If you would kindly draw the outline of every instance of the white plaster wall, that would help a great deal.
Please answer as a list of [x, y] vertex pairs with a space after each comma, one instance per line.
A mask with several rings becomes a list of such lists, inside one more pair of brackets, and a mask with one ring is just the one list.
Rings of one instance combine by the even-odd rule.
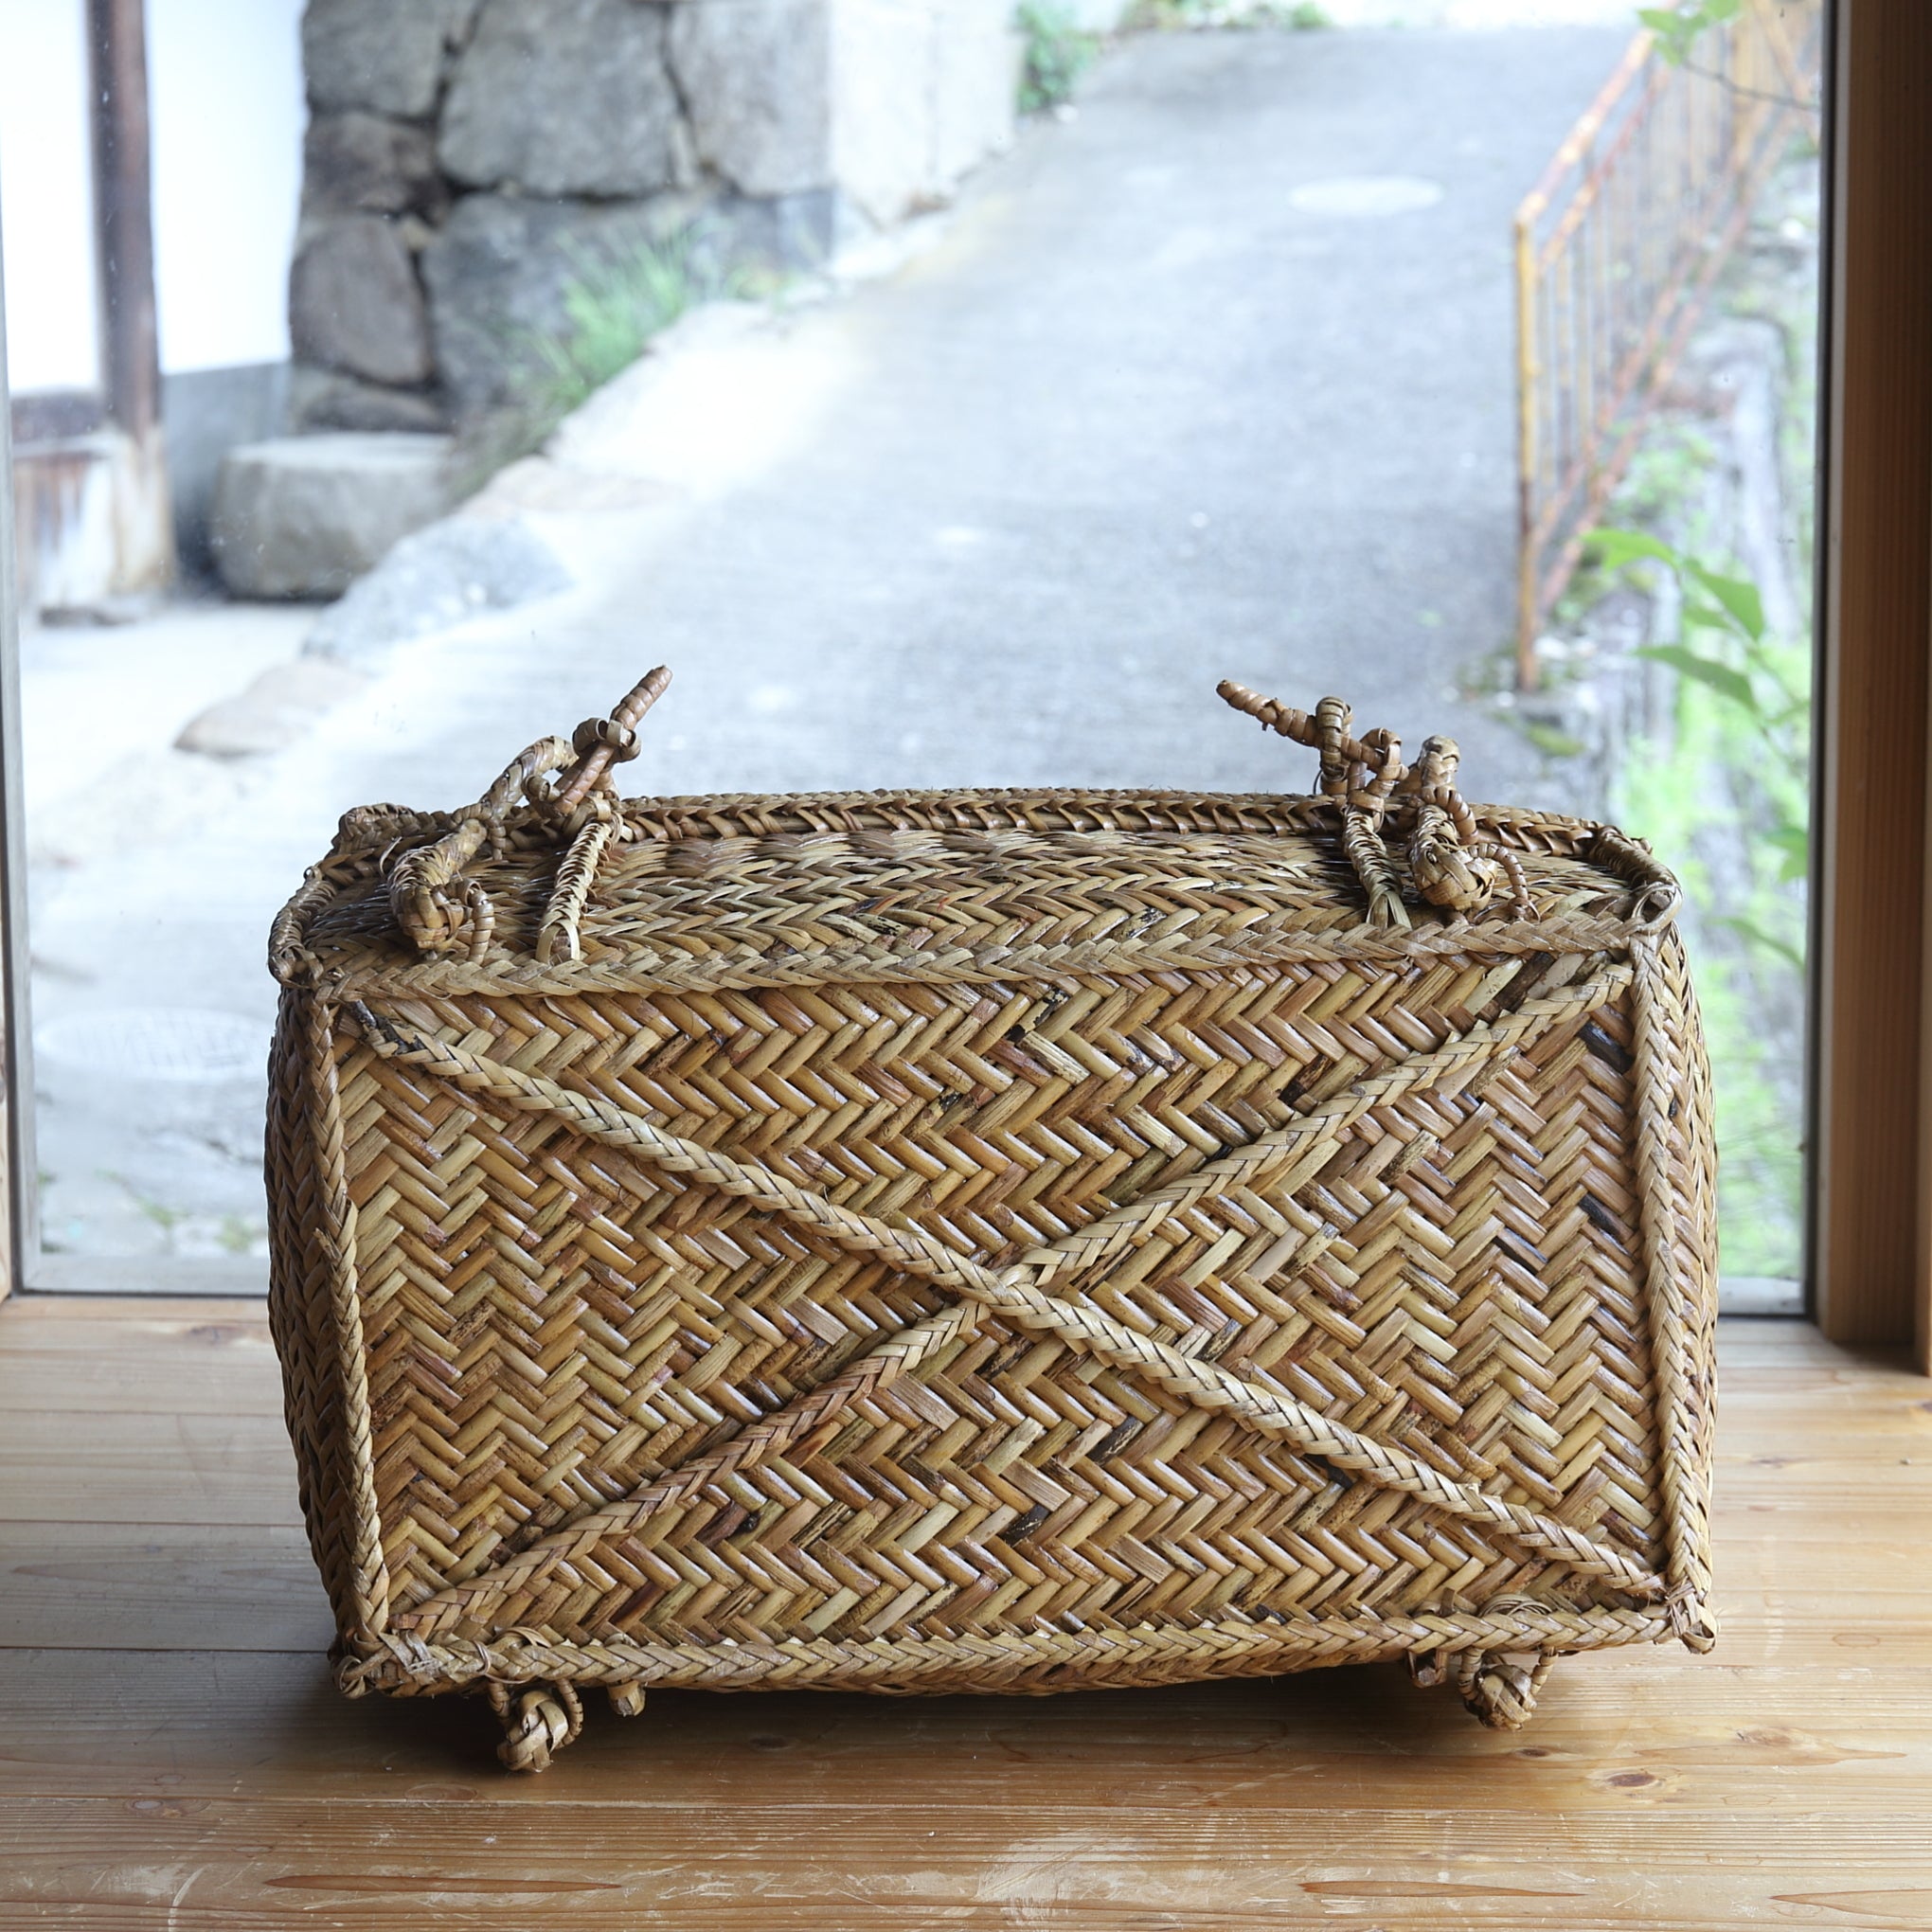
[[147, 0], [158, 322], [163, 369], [171, 372], [285, 360], [289, 351], [286, 313], [287, 284], [300, 189], [301, 146], [306, 116], [299, 45], [300, 0]]
[[[158, 323], [163, 368], [170, 373], [286, 359], [286, 283], [295, 221], [305, 115], [297, 32], [301, 0], [149, 0], [147, 19]], [[92, 386], [98, 376], [98, 329], [82, 0], [0, 0], [0, 238], [4, 238], [9, 375], [15, 392]]]
[[832, 175], [862, 214], [884, 226], [949, 193], [967, 170], [1011, 141], [1015, 111], [1019, 43], [1011, 27], [1011, 0], [830, 0]]
[[9, 375], [14, 392], [93, 387], [98, 372], [83, 0], [0, 0], [0, 239], [4, 243]]

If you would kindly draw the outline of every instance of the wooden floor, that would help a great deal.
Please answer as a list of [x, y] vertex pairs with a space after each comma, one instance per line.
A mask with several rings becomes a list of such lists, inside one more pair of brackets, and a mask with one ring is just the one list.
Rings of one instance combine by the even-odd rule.
[[1186, 1932], [1337, 1923], [1397, 1932], [1431, 1927], [1932, 1926], [1932, 1384], [1777, 1321], [1726, 1323], [1717, 1522], [1725, 1637], [1708, 1659], [1673, 1648], [1563, 1662], [1530, 1731], [1491, 1734], [1391, 1667], [1263, 1682], [1036, 1700], [660, 1693], [635, 1722], [594, 1705], [585, 1737], [542, 1780], [510, 1780], [493, 1762], [494, 1724], [474, 1702], [345, 1702], [325, 1675], [326, 1616], [296, 1522], [273, 1358], [255, 1305], [26, 1300], [0, 1310], [0, 1924], [100, 1928], [673, 1928], [687, 1932], [1011, 1927]]

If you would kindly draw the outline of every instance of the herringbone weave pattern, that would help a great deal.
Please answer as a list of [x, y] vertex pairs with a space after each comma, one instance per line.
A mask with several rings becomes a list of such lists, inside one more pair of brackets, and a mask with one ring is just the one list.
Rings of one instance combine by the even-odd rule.
[[1530, 909], [1365, 929], [1354, 873], [1315, 800], [977, 794], [631, 805], [586, 850], [559, 916], [557, 850], [508, 838], [465, 875], [487, 908], [466, 957], [420, 957], [396, 929], [374, 841], [339, 845], [277, 928], [285, 996], [270, 1126], [277, 1319], [313, 1540], [342, 1628], [345, 1686], [425, 1690], [476, 1682], [850, 1683], [883, 1689], [1037, 1688], [1262, 1671], [1406, 1652], [1467, 1662], [1670, 1635], [1708, 1642], [1703, 1532], [1711, 1274], [1708, 1098], [1666, 878], [1627, 840], [1580, 823], [1477, 809], [1481, 831], [1513, 853]]

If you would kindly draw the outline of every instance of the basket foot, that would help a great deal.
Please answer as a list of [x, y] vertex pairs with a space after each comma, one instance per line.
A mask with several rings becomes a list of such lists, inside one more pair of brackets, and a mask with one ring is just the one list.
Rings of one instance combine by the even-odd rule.
[[1455, 1661], [1455, 1682], [1466, 1708], [1486, 1727], [1513, 1730], [1525, 1726], [1533, 1712], [1540, 1690], [1553, 1665], [1554, 1657], [1538, 1650], [1506, 1652], [1493, 1651], [1465, 1653]]
[[642, 1713], [646, 1707], [647, 1695], [645, 1687], [632, 1682], [608, 1686], [607, 1696], [612, 1710], [619, 1716], [634, 1717]]
[[539, 1773], [549, 1768], [555, 1753], [579, 1737], [582, 1726], [582, 1705], [573, 1686], [561, 1680], [553, 1684], [539, 1683], [521, 1690], [492, 1681], [488, 1688], [491, 1706], [504, 1726], [505, 1736], [496, 1752], [503, 1765], [512, 1772]]

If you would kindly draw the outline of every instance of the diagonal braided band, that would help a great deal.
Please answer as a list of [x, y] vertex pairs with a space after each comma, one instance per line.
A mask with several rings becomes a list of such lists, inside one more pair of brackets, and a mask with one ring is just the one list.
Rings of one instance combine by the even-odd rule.
[[[1234, 1414], [1260, 1431], [1500, 1532], [1537, 1553], [1639, 1594], [1655, 1594], [1663, 1583], [1641, 1564], [1545, 1515], [1454, 1480], [1402, 1449], [1355, 1432], [1298, 1402], [1196, 1359], [1091, 1307], [1047, 1296], [1042, 1283], [1067, 1266], [1097, 1264], [1202, 1195], [1296, 1156], [1297, 1174], [1320, 1167], [1343, 1134], [1371, 1107], [1474, 1072], [1546, 1023], [1600, 1005], [1629, 978], [1621, 967], [1547, 995], [1354, 1084], [1343, 1094], [1175, 1184], [1031, 1255], [1017, 1266], [995, 1271], [916, 1228], [895, 1227], [837, 1205], [782, 1176], [668, 1133], [611, 1102], [420, 1034], [356, 1004], [347, 1009], [379, 1055], [424, 1067], [466, 1091], [489, 1096], [519, 1111], [552, 1114], [586, 1136], [774, 1210], [852, 1249], [874, 1254], [1013, 1320], [1156, 1381], [1200, 1406]], [[433, 1627], [476, 1598], [589, 1545], [724, 1473], [709, 1457], [582, 1519], [471, 1583], [455, 1585], [404, 1615], [413, 1627]], [[734, 1469], [796, 1440], [827, 1416], [835, 1383], [838, 1402], [903, 1371], [913, 1337], [934, 1331], [914, 1352], [920, 1356], [964, 1331], [937, 1318], [879, 1345], [823, 1389], [758, 1427], [729, 1463]]]
[[1247, 1182], [1292, 1160], [1292, 1172], [1277, 1180], [1278, 1192], [1293, 1195], [1325, 1165], [1346, 1136], [1370, 1112], [1420, 1092], [1455, 1093], [1484, 1068], [1494, 1066], [1524, 1039], [1553, 1022], [1603, 1005], [1630, 983], [1630, 968], [1619, 964], [1575, 985], [1526, 1000], [1512, 1011], [1452, 1036], [1438, 1047], [1404, 1056], [1393, 1064], [1355, 1082], [1337, 1095], [1299, 1109], [1293, 1119], [1172, 1182], [1021, 1258], [1041, 1284], [1072, 1267], [1096, 1268], [1137, 1243], [1162, 1222], [1210, 1196]]

